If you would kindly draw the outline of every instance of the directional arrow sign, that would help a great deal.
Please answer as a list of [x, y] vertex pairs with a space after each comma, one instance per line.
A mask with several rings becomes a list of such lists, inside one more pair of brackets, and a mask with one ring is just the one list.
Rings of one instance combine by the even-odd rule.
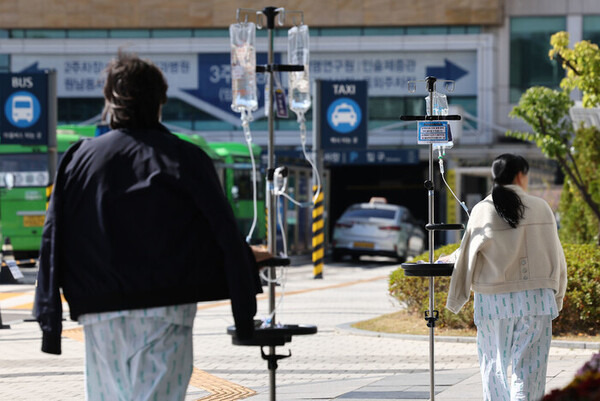
[[461, 68], [447, 59], [445, 59], [445, 66], [428, 66], [426, 69], [426, 76], [433, 76], [437, 78], [457, 81], [469, 72]]

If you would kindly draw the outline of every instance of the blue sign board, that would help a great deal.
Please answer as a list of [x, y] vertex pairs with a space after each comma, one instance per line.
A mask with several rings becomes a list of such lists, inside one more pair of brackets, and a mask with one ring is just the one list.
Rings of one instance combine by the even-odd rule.
[[[323, 160], [325, 164], [334, 165], [398, 165], [419, 164], [419, 150], [415, 148], [406, 148], [408, 149], [384, 150], [341, 150], [339, 151], [331, 150], [323, 152]], [[303, 159], [301, 151], [276, 151], [276, 156]]]
[[321, 81], [317, 80], [317, 88], [319, 121], [317, 129], [320, 133], [320, 146], [322, 150], [339, 149], [365, 149], [367, 145], [367, 97], [367, 81]]
[[[198, 89], [184, 89], [185, 92], [222, 110], [236, 116], [240, 114], [232, 111], [231, 107], [232, 99], [231, 76], [231, 62], [229, 53], [202, 53], [198, 55]], [[264, 105], [264, 90], [267, 74], [263, 73], [256, 73], [257, 89], [257, 97], [260, 105]], [[257, 53], [256, 57], [257, 65], [265, 65], [267, 62], [267, 53]], [[281, 57], [281, 53], [274, 53], [274, 64], [280, 63]]]
[[49, 129], [48, 119], [49, 115], [49, 74], [45, 73], [36, 73], [0, 74], [0, 103], [1, 107], [0, 118], [0, 144], [43, 145], [48, 145], [49, 137], [48, 133]]

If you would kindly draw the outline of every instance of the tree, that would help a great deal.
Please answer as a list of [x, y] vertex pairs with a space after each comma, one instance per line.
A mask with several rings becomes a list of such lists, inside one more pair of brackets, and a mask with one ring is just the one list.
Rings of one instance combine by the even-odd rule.
[[[587, 41], [578, 42], [573, 49], [568, 49], [569, 35], [565, 31], [553, 35], [551, 39], [552, 48], [549, 54], [551, 58], [557, 57], [568, 73], [561, 83], [562, 91], [541, 87], [532, 87], [526, 91], [509, 115], [522, 118], [531, 128], [533, 132], [508, 132], [507, 135], [534, 142], [546, 156], [557, 161], [567, 178], [565, 187], [569, 191], [571, 204], [566, 205], [572, 209], [573, 203], [579, 200], [588, 208], [595, 221], [595, 238], [600, 246], [600, 181], [600, 127], [578, 127], [574, 129], [572, 123], [568, 117], [569, 109], [574, 105], [567, 93], [576, 88], [581, 90], [583, 95], [583, 106], [594, 107], [600, 103], [600, 52], [598, 46]], [[589, 234], [582, 237], [588, 238]]]

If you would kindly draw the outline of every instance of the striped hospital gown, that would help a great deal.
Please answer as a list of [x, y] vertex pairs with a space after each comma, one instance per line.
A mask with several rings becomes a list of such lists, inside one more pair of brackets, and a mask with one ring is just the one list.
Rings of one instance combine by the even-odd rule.
[[[545, 390], [546, 373], [552, 333], [552, 320], [559, 315], [553, 289], [537, 289], [525, 291], [497, 294], [488, 294], [474, 293], [474, 319], [477, 326], [477, 342], [483, 386], [484, 401], [509, 401], [520, 400], [537, 401], [543, 397]], [[508, 366], [512, 364], [512, 378], [508, 378]]]
[[79, 321], [84, 327], [86, 350], [85, 364], [86, 400], [91, 401], [171, 400], [179, 401], [184, 399], [193, 368], [192, 329], [197, 307], [196, 303], [163, 307], [88, 314], [79, 317]]

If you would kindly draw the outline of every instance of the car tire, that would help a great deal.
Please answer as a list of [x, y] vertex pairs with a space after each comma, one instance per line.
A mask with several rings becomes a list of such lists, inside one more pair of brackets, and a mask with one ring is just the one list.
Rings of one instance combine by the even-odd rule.
[[343, 256], [343, 254], [338, 250], [333, 250], [332, 253], [332, 259], [334, 262], [338, 262], [342, 260]]

